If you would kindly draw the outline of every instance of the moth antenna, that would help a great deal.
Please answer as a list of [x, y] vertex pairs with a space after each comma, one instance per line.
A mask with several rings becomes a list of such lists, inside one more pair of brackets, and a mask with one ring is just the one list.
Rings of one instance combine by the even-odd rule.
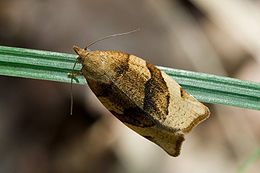
[[73, 98], [72, 87], [73, 79], [74, 71], [77, 61], [78, 63], [79, 56], [78, 56], [75, 61], [72, 69], [72, 73], [68, 75], [71, 75], [71, 79], [70, 90], [71, 103], [70, 108], [70, 115], [72, 115], [73, 111]]
[[129, 34], [139, 31], [140, 29], [139, 28], [131, 31], [129, 31], [127, 32], [114, 34], [106, 36], [97, 40], [92, 42], [86, 46], [84, 50], [88, 50], [86, 49], [98, 42], [109, 38], [120, 36]]

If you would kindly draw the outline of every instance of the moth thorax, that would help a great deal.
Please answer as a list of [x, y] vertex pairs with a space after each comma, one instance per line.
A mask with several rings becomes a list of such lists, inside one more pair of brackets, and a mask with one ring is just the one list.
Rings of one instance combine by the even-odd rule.
[[99, 54], [95, 52], [89, 52], [87, 56], [83, 57], [82, 58], [82, 70], [85, 77], [93, 79], [100, 81], [106, 82], [108, 80], [105, 72], [107, 68], [107, 64], [104, 58]]

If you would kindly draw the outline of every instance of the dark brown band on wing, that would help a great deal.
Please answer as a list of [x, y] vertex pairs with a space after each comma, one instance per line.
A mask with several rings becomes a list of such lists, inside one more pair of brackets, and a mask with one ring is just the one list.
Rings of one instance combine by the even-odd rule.
[[102, 97], [107, 99], [105, 100], [108, 102], [102, 102], [109, 110], [109, 106], [113, 105], [115, 107], [123, 108], [123, 114], [120, 114], [112, 110], [110, 110], [111, 113], [124, 123], [126, 123], [139, 127], [149, 127], [154, 126], [154, 125], [153, 121], [149, 117], [146, 112], [141, 109], [141, 108], [137, 107], [135, 103], [128, 98], [126, 94], [125, 94], [119, 89], [113, 83], [107, 84], [97, 81], [89, 79], [88, 83], [93, 92], [95, 93], [98, 98]]
[[167, 85], [163, 78], [161, 74], [161, 71], [154, 66], [147, 62], [146, 65], [149, 70], [151, 74], [151, 78], [145, 83], [145, 89], [144, 106], [144, 110], [149, 113], [153, 113], [155, 112], [159, 117], [157, 118], [161, 119], [165, 119], [166, 118], [168, 114], [168, 110], [170, 95]]
[[96, 86], [91, 88], [96, 95], [98, 97], [102, 97], [100, 96], [105, 97], [109, 95], [109, 94], [112, 90], [112, 84], [100, 83], [97, 84], [96, 82], [97, 85], [94, 85]]
[[176, 157], [180, 155], [181, 146], [183, 142], [185, 139], [183, 135], [180, 135], [177, 141], [176, 140], [175, 148], [175, 152], [172, 156]]
[[141, 127], [149, 127], [154, 126], [154, 124], [151, 120], [146, 114], [144, 111], [143, 111], [138, 107], [132, 107], [124, 110], [124, 114], [119, 114], [113, 111], [110, 112], [118, 118], [118, 119], [124, 123], [127, 123], [134, 126]]
[[153, 137], [151, 136], [142, 136], [145, 138], [152, 141], [153, 139]]
[[185, 90], [181, 87], [180, 88], [180, 94], [182, 98], [184, 95]]

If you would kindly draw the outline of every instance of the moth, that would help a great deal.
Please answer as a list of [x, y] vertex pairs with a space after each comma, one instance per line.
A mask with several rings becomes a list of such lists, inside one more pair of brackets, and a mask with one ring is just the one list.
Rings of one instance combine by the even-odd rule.
[[89, 86], [100, 101], [111, 113], [127, 126], [142, 136], [158, 145], [170, 155], [175, 157], [179, 155], [182, 144], [184, 140], [184, 135], [188, 133], [197, 125], [202, 121], [209, 117], [210, 113], [209, 109], [186, 92], [173, 78], [146, 61], [134, 55], [116, 51], [87, 51], [87, 48], [83, 49], [76, 46], [72, 47], [78, 55], [76, 62], [80, 61], [82, 65], [80, 72], [75, 74], [69, 74], [74, 76], [83, 74]]

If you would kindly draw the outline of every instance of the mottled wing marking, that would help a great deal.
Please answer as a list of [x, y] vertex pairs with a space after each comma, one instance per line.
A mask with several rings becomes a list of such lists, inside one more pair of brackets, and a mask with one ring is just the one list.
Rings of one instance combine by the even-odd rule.
[[152, 65], [148, 63], [146, 63], [146, 65], [149, 70], [151, 74], [151, 78], [145, 83], [145, 91], [144, 104], [143, 108], [147, 113], [152, 115], [157, 114], [153, 117], [158, 121], [162, 121], [167, 117], [168, 113], [169, 99], [170, 95], [165, 81], [161, 74], [161, 71]]
[[[113, 60], [112, 70], [116, 73], [109, 75], [110, 80], [131, 100], [140, 108], [144, 110], [157, 125], [160, 128], [174, 132], [180, 130], [185, 133], [189, 131], [200, 122], [209, 117], [209, 112], [208, 108], [189, 95], [185, 90], [181, 88], [179, 84], [169, 76], [154, 66], [135, 56], [117, 52], [120, 55], [114, 56], [112, 54]], [[121, 70], [117, 69], [121, 67]]]
[[[184, 142], [184, 137], [183, 133], [179, 132], [173, 133], [157, 127], [151, 119], [149, 115], [137, 106], [135, 104], [132, 100], [112, 83], [111, 84], [107, 84], [89, 79], [88, 82], [89, 86], [98, 97], [98, 98], [108, 110], [122, 122], [127, 126], [142, 136], [155, 143], [164, 149], [168, 153], [173, 156], [179, 156], [181, 147], [183, 140]], [[102, 91], [103, 86], [106, 92]]]
[[[149, 71], [146, 66], [146, 61], [143, 60], [133, 55], [129, 55], [128, 66], [128, 70], [123, 72], [125, 73], [124, 74], [118, 75], [118, 73], [114, 73], [114, 76], [111, 71], [109, 75], [110, 77], [112, 82], [122, 91], [130, 98], [130, 100], [134, 101], [137, 106], [142, 109], [144, 104], [143, 99], [144, 101], [145, 94], [144, 96], [145, 91], [145, 87], [144, 84], [150, 79], [151, 75]], [[114, 57], [114, 59], [118, 59], [115, 61], [118, 63], [113, 63], [112, 68], [112, 69], [116, 69], [116, 65], [119, 68], [122, 64], [121, 58], [118, 58]]]
[[201, 121], [205, 119], [209, 116], [209, 109], [191, 96], [183, 89], [169, 76], [144, 60], [135, 56], [115, 51], [96, 51], [82, 54], [83, 74], [92, 90], [107, 109], [113, 113], [117, 118], [130, 128], [151, 141], [162, 147], [168, 153], [173, 156], [179, 156], [181, 146], [184, 139], [184, 133], [188, 132]]
[[[127, 123], [142, 127], [149, 127], [154, 125], [149, 116], [138, 107], [137, 107], [135, 103], [128, 98], [122, 91], [117, 88], [117, 86], [112, 83], [108, 84], [105, 84], [99, 81], [97, 81], [89, 79], [88, 84], [92, 90], [96, 95], [100, 101], [104, 104], [106, 108], [110, 111], [120, 120], [124, 123]], [[107, 92], [102, 91], [103, 86], [106, 91]]]
[[125, 56], [121, 56], [120, 60], [119, 58], [119, 62], [118, 67], [116, 64], [114, 70], [116, 73], [116, 77], [119, 77], [129, 70], [129, 56], [131, 55], [126, 54]]

